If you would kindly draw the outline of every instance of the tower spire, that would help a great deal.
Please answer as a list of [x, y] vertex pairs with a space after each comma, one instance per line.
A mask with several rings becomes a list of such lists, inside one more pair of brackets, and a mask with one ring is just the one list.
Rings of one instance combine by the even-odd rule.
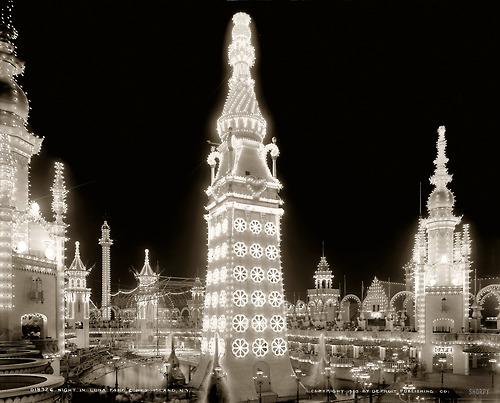
[[64, 164], [60, 162], [56, 162], [54, 166], [55, 166], [55, 171], [54, 180], [53, 184], [51, 188], [52, 196], [52, 210], [54, 214], [55, 221], [58, 223], [62, 223], [64, 221], [67, 210], [66, 197], [68, 192], [66, 188], [64, 177]]
[[251, 68], [254, 64], [255, 60], [255, 50], [251, 42], [251, 34], [250, 25], [251, 19], [248, 14], [240, 12], [234, 15], [232, 19], [233, 23], [232, 38], [228, 51], [228, 62], [232, 69], [232, 75], [229, 81], [229, 92], [223, 110], [221, 117], [218, 119], [217, 126], [218, 133], [222, 140], [226, 138], [230, 131], [237, 136], [241, 135], [261, 142], [265, 136], [266, 132], [266, 123], [261, 113], [256, 97], [254, 89], [254, 81], [251, 76]]
[[110, 286], [110, 274], [111, 270], [110, 261], [110, 248], [112, 244], [113, 246], [113, 241], [110, 237], [110, 228], [106, 220], [101, 227], [101, 238], [99, 239], [99, 243], [102, 249], [102, 301], [101, 299], [102, 316], [104, 320], [111, 320], [110, 295], [111, 291]]
[[435, 171], [433, 175], [429, 181], [439, 189], [446, 188], [447, 183], [451, 182], [452, 176], [448, 172], [446, 164], [449, 161], [446, 155], [446, 147], [447, 143], [445, 135], [446, 130], [445, 126], [440, 126], [438, 129], [437, 156], [434, 162], [435, 167]]

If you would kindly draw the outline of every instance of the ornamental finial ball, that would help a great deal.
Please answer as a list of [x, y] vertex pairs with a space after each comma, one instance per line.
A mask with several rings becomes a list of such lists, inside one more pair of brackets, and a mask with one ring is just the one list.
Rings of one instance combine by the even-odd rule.
[[241, 12], [234, 15], [232, 19], [234, 24], [232, 31], [232, 39], [235, 40], [238, 38], [244, 38], [249, 41], [251, 37], [251, 31], [249, 26], [251, 19], [249, 15]]
[[446, 129], [444, 125], [440, 126], [439, 126], [438, 130], [438, 134], [441, 136], [443, 136], [445, 133]]
[[239, 13], [234, 14], [233, 18], [232, 18], [234, 25], [242, 25], [247, 26], [250, 24], [251, 18], [249, 15], [243, 12], [239, 12]]

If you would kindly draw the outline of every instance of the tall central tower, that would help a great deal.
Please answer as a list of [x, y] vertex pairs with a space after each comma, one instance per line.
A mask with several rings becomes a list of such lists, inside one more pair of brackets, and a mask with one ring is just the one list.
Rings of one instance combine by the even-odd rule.
[[[209, 154], [208, 161], [212, 171], [211, 184], [207, 189], [208, 201], [206, 219], [208, 227], [208, 262], [203, 324], [202, 351], [204, 355], [204, 365], [209, 372], [215, 364], [214, 355], [218, 352], [220, 365], [226, 374], [231, 401], [247, 401], [257, 399], [257, 389], [253, 378], [260, 369], [266, 377], [261, 391], [273, 392], [281, 397], [294, 395], [295, 386], [287, 346], [280, 247], [281, 238], [280, 219], [283, 214], [282, 201], [278, 194], [282, 186], [276, 176], [275, 160], [279, 153], [275, 141], [267, 145], [262, 144], [266, 133], [266, 122], [261, 114], [255, 94], [251, 70], [255, 60], [255, 51], [251, 42], [250, 17], [243, 12], [233, 15], [232, 39], [228, 54], [233, 73], [229, 81], [229, 91], [222, 113], [217, 123], [217, 131], [222, 143]], [[272, 159], [271, 170], [266, 159], [269, 152]]]
[[110, 237], [110, 228], [106, 220], [101, 227], [101, 239], [98, 241], [102, 248], [102, 302], [101, 300], [102, 316], [103, 320], [107, 320], [107, 321], [111, 319], [110, 296], [110, 274], [111, 269], [110, 260], [110, 248], [113, 243], [112, 239]]

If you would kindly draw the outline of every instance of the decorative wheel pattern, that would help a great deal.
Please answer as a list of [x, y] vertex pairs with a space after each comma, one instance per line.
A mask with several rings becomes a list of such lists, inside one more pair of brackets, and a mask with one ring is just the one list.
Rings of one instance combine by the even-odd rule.
[[210, 328], [213, 332], [214, 331], [217, 329], [217, 316], [215, 315], [213, 315], [210, 320]]
[[219, 280], [219, 271], [218, 269], [214, 269], [212, 273], [212, 283], [214, 284], [218, 284]]
[[278, 307], [282, 305], [283, 301], [283, 297], [281, 293], [277, 291], [272, 291], [269, 295], [268, 300], [272, 307]]
[[265, 276], [264, 275], [264, 270], [260, 267], [253, 267], [250, 272], [250, 276], [253, 281], [257, 283], [258, 283], [262, 282]]
[[252, 351], [257, 357], [261, 357], [265, 356], [268, 352], [269, 348], [269, 346], [266, 340], [262, 338], [257, 338], [252, 344]]
[[282, 315], [273, 315], [270, 319], [270, 323], [271, 329], [275, 332], [280, 332], [284, 330], [285, 328], [285, 321]]
[[251, 256], [257, 259], [262, 257], [263, 255], [263, 249], [261, 245], [255, 243], [250, 246], [250, 252]]
[[233, 225], [235, 230], [239, 232], [242, 232], [246, 230], [247, 226], [246, 222], [245, 220], [241, 218], [238, 218], [234, 220]]
[[276, 228], [275, 224], [271, 222], [267, 222], [264, 227], [264, 230], [267, 235], [272, 236], [276, 234]]
[[248, 296], [245, 291], [241, 290], [237, 290], [233, 292], [233, 302], [236, 306], [241, 307], [245, 306], [247, 304], [248, 300]]
[[248, 354], [249, 350], [249, 344], [246, 340], [239, 338], [241, 339], [235, 339], [232, 344], [232, 352], [235, 357], [242, 358], [246, 356]]
[[218, 294], [217, 292], [213, 292], [212, 295], [212, 307], [216, 308], [218, 304]]
[[262, 315], [255, 315], [252, 319], [251, 324], [252, 322], [252, 328], [257, 332], [263, 332], [267, 327], [267, 322], [266, 318]]
[[227, 295], [225, 290], [221, 290], [219, 294], [219, 306], [221, 307], [226, 307]]
[[266, 247], [265, 252], [267, 258], [271, 260], [275, 260], [278, 256], [278, 252], [276, 246], [272, 245], [270, 245]]
[[222, 267], [219, 272], [219, 278], [221, 283], [224, 283], [226, 281], [227, 277], [227, 271], [226, 267]]
[[246, 268], [242, 266], [235, 266], [233, 269], [233, 277], [238, 281], [242, 282], [246, 280], [248, 276], [248, 273]]
[[252, 220], [249, 227], [251, 232], [254, 234], [259, 234], [262, 230], [262, 225], [259, 221], [255, 220]]
[[267, 277], [269, 282], [273, 283], [277, 283], [280, 281], [281, 277], [280, 271], [278, 269], [274, 268], [270, 268], [267, 273]]
[[226, 319], [224, 315], [221, 315], [218, 319], [217, 327], [218, 327], [219, 332], [224, 332], [224, 331], [226, 327]]
[[211, 284], [212, 282], [212, 273], [211, 271], [207, 271], [206, 278], [206, 284], [207, 286]]
[[233, 249], [234, 247], [234, 252], [238, 257], [242, 257], [246, 255], [247, 251], [247, 246], [242, 242], [238, 242], [234, 244]]
[[279, 337], [273, 340], [271, 344], [271, 348], [273, 353], [277, 356], [282, 356], [286, 353], [287, 349], [287, 345], [285, 340], [283, 338]]
[[202, 324], [202, 328], [205, 332], [209, 330], [210, 324], [210, 320], [207, 314], [203, 316]]
[[246, 316], [242, 314], [237, 314], [239, 315], [234, 316], [232, 322], [232, 327], [234, 331], [239, 332], [245, 332], [248, 328], [249, 324], [249, 320]]
[[251, 297], [251, 302], [257, 307], [262, 307], [265, 303], [265, 296], [263, 292], [259, 290], [255, 290], [257, 291], [252, 292]]

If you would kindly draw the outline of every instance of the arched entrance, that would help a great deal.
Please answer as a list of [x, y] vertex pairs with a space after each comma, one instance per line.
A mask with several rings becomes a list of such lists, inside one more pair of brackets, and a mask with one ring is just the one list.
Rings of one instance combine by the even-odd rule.
[[28, 339], [41, 339], [47, 337], [47, 318], [45, 315], [38, 313], [28, 313], [21, 316], [21, 326], [22, 334], [23, 338]]
[[[347, 322], [352, 322], [360, 312], [361, 305], [361, 301], [356, 295], [352, 294], [346, 294], [342, 299], [340, 305], [340, 309], [343, 319]], [[355, 309], [351, 308], [355, 307]]]

